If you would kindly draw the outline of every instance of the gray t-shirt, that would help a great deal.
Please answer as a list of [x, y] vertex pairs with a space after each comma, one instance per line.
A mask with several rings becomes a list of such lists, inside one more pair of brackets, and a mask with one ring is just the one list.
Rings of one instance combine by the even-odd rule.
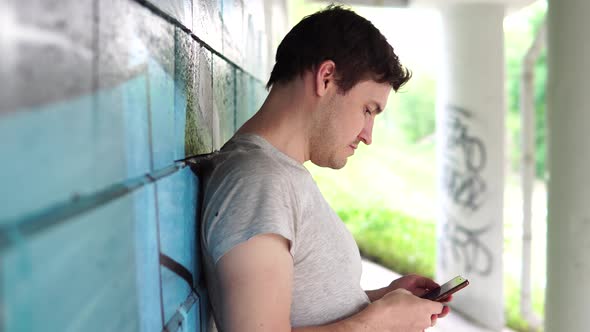
[[225, 145], [214, 161], [214, 170], [206, 180], [202, 230], [202, 245], [207, 282], [215, 316], [219, 305], [219, 292], [214, 273], [214, 266], [222, 256], [234, 247], [257, 235], [271, 233], [280, 235], [289, 240], [294, 269], [290, 323], [295, 327], [321, 325], [340, 320], [358, 312], [368, 305], [369, 299], [360, 285], [362, 269], [358, 246], [345, 225], [325, 200], [309, 172], [299, 163], [281, 152], [260, 136], [248, 134], [236, 136]]

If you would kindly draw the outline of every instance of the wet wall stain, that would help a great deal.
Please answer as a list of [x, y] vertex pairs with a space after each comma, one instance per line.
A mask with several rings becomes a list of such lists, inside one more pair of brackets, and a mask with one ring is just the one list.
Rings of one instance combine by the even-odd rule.
[[219, 130], [216, 134], [219, 136], [214, 138], [214, 148], [219, 149], [223, 143], [230, 139], [235, 131], [236, 94], [235, 87], [235, 69], [233, 66], [217, 56], [213, 56], [213, 93], [214, 105], [213, 109], [219, 124], [213, 123], [218, 126]]
[[177, 117], [184, 117], [184, 153], [181, 158], [192, 155], [210, 152], [212, 151], [212, 137], [211, 122], [206, 116], [211, 110], [202, 110], [199, 103], [200, 99], [207, 100], [210, 89], [203, 89], [203, 85], [211, 84], [211, 77], [210, 60], [207, 59], [207, 50], [200, 47], [200, 45], [187, 34], [177, 28], [176, 33], [176, 66], [175, 71], [177, 76], [175, 81]]

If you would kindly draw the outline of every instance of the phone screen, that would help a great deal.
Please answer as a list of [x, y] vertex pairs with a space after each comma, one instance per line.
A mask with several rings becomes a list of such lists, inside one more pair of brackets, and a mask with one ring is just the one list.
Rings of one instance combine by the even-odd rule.
[[451, 280], [441, 286], [433, 289], [421, 297], [429, 300], [438, 301], [443, 300], [451, 294], [463, 288], [469, 284], [469, 281], [463, 277], [457, 276]]

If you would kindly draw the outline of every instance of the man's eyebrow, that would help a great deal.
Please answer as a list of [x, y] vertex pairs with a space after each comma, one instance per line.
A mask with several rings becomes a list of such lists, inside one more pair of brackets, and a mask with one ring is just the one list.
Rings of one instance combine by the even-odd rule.
[[383, 111], [381, 107], [377, 102], [373, 101], [371, 102], [374, 104], [375, 108], [376, 115], [377, 114], [383, 113], [381, 112]]

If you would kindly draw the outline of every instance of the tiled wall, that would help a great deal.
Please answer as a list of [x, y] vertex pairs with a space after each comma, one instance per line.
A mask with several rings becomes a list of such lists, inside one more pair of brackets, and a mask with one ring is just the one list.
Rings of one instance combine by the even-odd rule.
[[270, 18], [270, 13], [286, 13], [285, 1], [265, 0], [8, 0], [0, 4], [0, 331], [162, 331], [166, 325], [170, 330], [204, 331], [208, 323], [207, 297], [201, 278], [198, 237], [199, 179], [180, 159], [217, 150], [260, 105], [265, 96], [264, 82], [268, 76], [275, 36], [284, 34], [287, 22]]

